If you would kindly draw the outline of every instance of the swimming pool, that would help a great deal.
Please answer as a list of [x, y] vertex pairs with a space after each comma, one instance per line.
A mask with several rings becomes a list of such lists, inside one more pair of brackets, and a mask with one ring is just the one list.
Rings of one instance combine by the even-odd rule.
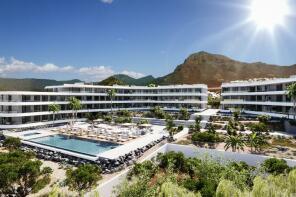
[[57, 134], [58, 135], [45, 136], [47, 137], [34, 138], [27, 141], [33, 142], [44, 145], [73, 152], [78, 153], [79, 153], [91, 156], [95, 156], [100, 153], [110, 150], [118, 146], [119, 146], [119, 144], [94, 140], [79, 138], [74, 136], [70, 136]]
[[22, 135], [25, 137], [41, 134], [37, 132], [33, 132], [35, 133], [28, 133]]

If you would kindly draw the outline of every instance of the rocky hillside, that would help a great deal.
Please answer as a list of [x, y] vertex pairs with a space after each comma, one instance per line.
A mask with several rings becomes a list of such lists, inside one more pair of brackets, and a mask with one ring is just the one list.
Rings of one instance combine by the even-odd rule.
[[221, 55], [206, 53], [208, 52], [199, 52], [189, 56], [184, 62], [184, 63], [176, 67], [176, 69], [171, 73], [163, 77], [157, 79], [157, 84], [187, 84], [202, 83], [206, 84], [210, 87], [219, 87], [222, 82], [227, 82], [235, 80], [241, 80], [255, 78], [288, 77], [296, 74], [296, 65], [288, 66], [284, 66], [272, 65], [259, 62], [253, 63], [246, 63], [237, 61]]

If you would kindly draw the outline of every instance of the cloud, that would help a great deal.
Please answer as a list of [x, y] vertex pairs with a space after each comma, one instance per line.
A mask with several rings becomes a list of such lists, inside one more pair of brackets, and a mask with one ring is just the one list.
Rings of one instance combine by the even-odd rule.
[[124, 74], [137, 79], [138, 78], [144, 77], [145, 75], [144, 74], [132, 71], [129, 71], [125, 70], [120, 73], [123, 74]]
[[54, 76], [55, 73], [67, 73], [68, 77], [74, 78], [78, 77], [83, 80], [88, 81], [99, 81], [104, 79], [115, 74], [125, 74], [134, 78], [140, 78], [146, 75], [137, 72], [125, 70], [121, 72], [115, 72], [111, 67], [105, 66], [96, 66], [82, 67], [64, 66], [60, 66], [50, 63], [48, 63], [41, 65], [36, 64], [32, 62], [27, 62], [13, 58], [7, 59], [3, 57], [0, 57], [0, 77], [8, 77], [12, 74], [28, 74], [33, 77], [41, 73], [46, 74], [50, 74], [50, 76]]
[[12, 58], [8, 60], [7, 61], [4, 57], [0, 58], [0, 74], [18, 73], [25, 72], [42, 73], [55, 72], [59, 72], [72, 71], [73, 69], [73, 67], [69, 66], [64, 67], [60, 67], [56, 65], [50, 63], [42, 65], [38, 65], [31, 62], [27, 62], [15, 59], [16, 58]]
[[106, 3], [109, 4], [113, 3], [113, 0], [101, 0], [102, 3]]
[[[78, 69], [79, 74], [83, 75], [87, 75], [91, 77], [92, 78], [90, 79], [95, 81], [104, 79], [110, 76], [115, 74], [115, 73], [110, 67], [102, 66], [96, 66], [92, 67], [82, 67]], [[88, 79], [87, 81], [89, 81]]]

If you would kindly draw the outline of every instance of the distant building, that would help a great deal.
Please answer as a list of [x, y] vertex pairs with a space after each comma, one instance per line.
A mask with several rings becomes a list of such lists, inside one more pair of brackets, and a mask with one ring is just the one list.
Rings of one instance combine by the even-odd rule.
[[228, 111], [233, 109], [238, 108], [247, 113], [256, 115], [265, 114], [269, 115], [273, 117], [277, 117], [292, 118], [293, 110], [293, 103], [287, 95], [287, 87], [291, 84], [296, 82], [296, 76], [292, 76], [289, 78], [259, 79], [250, 80], [246, 81], [235, 81], [228, 83], [223, 83], [221, 89], [221, 105], [222, 111]]
[[110, 111], [111, 105], [110, 98], [106, 95], [106, 90], [111, 89], [116, 89], [116, 95], [113, 100], [113, 106], [114, 110], [148, 110], [155, 106], [159, 106], [168, 111], [179, 110], [182, 106], [191, 111], [199, 111], [205, 109], [207, 105], [208, 90], [206, 85], [201, 84], [189, 85], [177, 85], [150, 87], [142, 86], [104, 86], [92, 85], [80, 83], [74, 84], [67, 84], [56, 86], [51, 86], [45, 87], [46, 92], [0, 91], [0, 129], [21, 128], [40, 126], [52, 123], [52, 114], [48, 108], [49, 104], [55, 103], [61, 105], [61, 111], [56, 114], [56, 123], [65, 123], [71, 121], [72, 112], [69, 107], [69, 98], [74, 96], [80, 100], [83, 105], [82, 109], [78, 111], [78, 118], [83, 119], [87, 113], [96, 112], [103, 112]]

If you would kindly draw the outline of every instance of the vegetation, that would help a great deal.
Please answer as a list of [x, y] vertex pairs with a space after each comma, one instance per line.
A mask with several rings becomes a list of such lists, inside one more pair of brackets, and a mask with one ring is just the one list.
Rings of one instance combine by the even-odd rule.
[[184, 120], [188, 120], [190, 117], [190, 115], [187, 109], [185, 108], [181, 108], [179, 114], [179, 119]]
[[266, 172], [277, 175], [280, 174], [287, 172], [289, 170], [289, 166], [288, 166], [286, 161], [282, 159], [281, 159], [272, 158], [265, 160], [262, 166]]
[[211, 108], [218, 109], [219, 109], [221, 100], [220, 97], [218, 97], [208, 96], [208, 105], [212, 106], [211, 107]]
[[232, 150], [232, 152], [240, 151], [240, 150], [244, 151], [245, 142], [244, 141], [242, 136], [240, 135], [231, 135], [227, 136], [227, 137], [225, 141], [225, 147], [224, 145], [225, 150], [228, 150], [230, 147]]
[[94, 129], [94, 123], [97, 118], [98, 120], [98, 115], [96, 114], [91, 113], [87, 113], [86, 115], [87, 119], [87, 121], [91, 123], [92, 132]]
[[31, 193], [35, 193], [46, 186], [50, 181], [50, 174], [52, 173], [52, 169], [48, 167], [41, 168], [42, 162], [38, 160], [33, 160], [34, 156], [30, 153], [26, 153], [19, 151], [14, 151], [7, 153], [1, 153], [0, 156], [0, 196], [26, 196]]
[[9, 137], [5, 139], [3, 143], [3, 146], [9, 150], [9, 151], [13, 151], [19, 149], [21, 146], [21, 142], [20, 138]]
[[138, 125], [145, 124], [149, 124], [149, 121], [145, 119], [141, 119], [138, 123]]
[[68, 187], [69, 185], [70, 190], [78, 191], [81, 195], [81, 193], [89, 190], [95, 186], [100, 179], [101, 181], [101, 170], [97, 165], [91, 164], [84, 164], [79, 166], [78, 167], [78, 168], [73, 170], [71, 168], [66, 171], [66, 178], [65, 182]]
[[268, 115], [261, 115], [257, 116], [257, 118], [261, 124], [262, 123], [267, 124], [267, 123], [270, 119], [271, 117]]
[[293, 118], [295, 121], [296, 112], [295, 108], [296, 110], [296, 83], [294, 83], [292, 84], [287, 87], [287, 91], [288, 95], [291, 99], [293, 102]]
[[194, 125], [190, 125], [189, 128], [189, 132], [191, 133], [196, 132], [200, 132], [201, 128], [200, 123], [201, 119], [198, 115], [195, 119], [195, 124]]
[[55, 114], [59, 112], [61, 109], [60, 105], [53, 103], [55, 104], [50, 104], [48, 107], [50, 112], [52, 112], [53, 118], [53, 126], [54, 124], [55, 118]]
[[173, 139], [173, 135], [178, 132], [178, 128], [176, 128], [176, 126], [172, 117], [171, 116], [167, 116], [166, 121], [165, 119], [166, 125], [166, 129], [169, 133], [169, 139], [167, 140], [171, 141], [175, 140]]
[[[296, 191], [296, 170], [291, 170], [288, 175], [288, 169], [283, 173], [276, 174], [269, 173], [265, 167], [253, 167], [248, 165], [244, 162], [219, 162], [208, 157], [194, 158], [186, 158], [182, 153], [172, 152], [157, 155], [156, 161], [147, 161], [135, 165], [128, 175], [126, 181], [115, 190], [116, 196], [125, 197], [131, 196], [136, 197], [148, 196], [152, 197], [161, 196], [191, 196], [214, 197], [244, 197], [248, 196], [253, 197], [271, 197], [267, 194], [277, 193], [273, 196], [287, 196]], [[281, 195], [277, 191], [281, 191]]]
[[159, 106], [157, 106], [151, 109], [151, 113], [153, 114], [155, 118], [161, 119], [165, 119], [167, 115]]
[[74, 121], [74, 118], [77, 122], [77, 114], [78, 110], [82, 109], [82, 105], [80, 100], [74, 97], [70, 97], [69, 100], [69, 106], [72, 111], [72, 117]]
[[111, 119], [112, 117], [111, 123], [113, 119], [113, 100], [116, 94], [116, 93], [115, 89], [108, 89], [107, 92], [107, 96], [109, 97], [111, 104]]
[[194, 143], [198, 143], [200, 145], [204, 145], [206, 143], [216, 143], [219, 139], [218, 135], [214, 133], [208, 132], [194, 132], [192, 136], [192, 140]]

